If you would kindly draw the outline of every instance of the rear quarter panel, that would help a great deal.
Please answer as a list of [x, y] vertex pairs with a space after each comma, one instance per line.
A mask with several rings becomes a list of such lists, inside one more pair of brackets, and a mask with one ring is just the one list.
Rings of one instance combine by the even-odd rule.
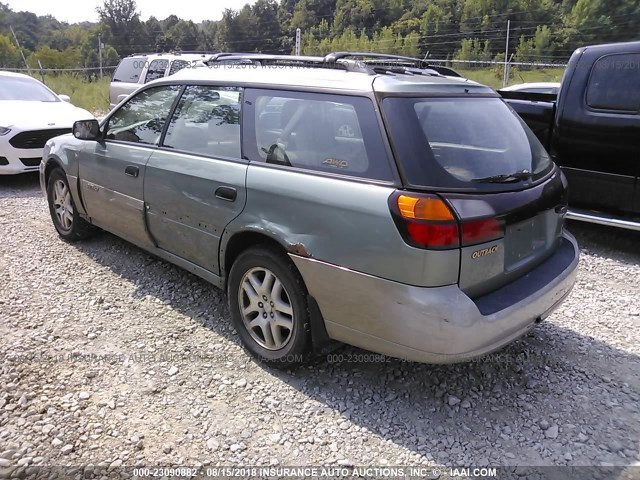
[[408, 246], [401, 237], [393, 221], [389, 210], [388, 199], [394, 190], [393, 186], [361, 182], [348, 179], [312, 174], [268, 165], [250, 164], [247, 175], [247, 205], [243, 213], [228, 226], [229, 237], [238, 232], [247, 231], [259, 232], [276, 240], [290, 252], [367, 274], [403, 283], [419, 286], [438, 286], [455, 284], [458, 280], [459, 251], [427, 251]]

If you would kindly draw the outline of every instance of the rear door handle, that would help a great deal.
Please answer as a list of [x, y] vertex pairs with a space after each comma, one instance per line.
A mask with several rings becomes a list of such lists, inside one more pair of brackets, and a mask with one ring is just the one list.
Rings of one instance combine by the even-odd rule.
[[216, 198], [221, 199], [227, 201], [234, 202], [237, 197], [237, 192], [235, 188], [229, 187], [219, 187], [215, 192]]
[[138, 177], [139, 173], [139, 168], [135, 166], [127, 166], [125, 169], [125, 174], [132, 177]]

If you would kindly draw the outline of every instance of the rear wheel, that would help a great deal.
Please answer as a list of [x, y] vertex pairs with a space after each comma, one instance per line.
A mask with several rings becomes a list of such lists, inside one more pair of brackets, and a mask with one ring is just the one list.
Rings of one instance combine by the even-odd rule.
[[56, 168], [50, 174], [47, 185], [47, 196], [51, 217], [54, 225], [58, 233], [64, 240], [71, 241], [76, 241], [86, 238], [95, 232], [96, 228], [84, 219], [80, 217], [71, 194], [66, 176], [60, 168]]
[[310, 317], [306, 299], [306, 289], [302, 279], [289, 258], [271, 247], [257, 247], [244, 251], [236, 260], [231, 269], [228, 285], [228, 299], [234, 326], [247, 350], [262, 361], [277, 367], [287, 367], [303, 363], [306, 359], [309, 352], [310, 338]]

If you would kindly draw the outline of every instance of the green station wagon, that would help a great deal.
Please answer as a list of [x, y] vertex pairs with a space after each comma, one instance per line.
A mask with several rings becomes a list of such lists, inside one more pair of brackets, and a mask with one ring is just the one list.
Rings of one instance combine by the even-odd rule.
[[430, 363], [461, 362], [496, 350], [522, 336], [551, 313], [572, 290], [580, 252], [573, 237], [563, 229], [567, 198], [565, 178], [530, 130], [494, 90], [408, 58], [369, 54], [338, 53], [323, 57], [281, 57], [261, 55], [217, 55], [204, 67], [189, 69], [147, 84], [118, 105], [99, 125], [95, 120], [75, 123], [73, 134], [49, 140], [39, 172], [55, 227], [63, 240], [83, 239], [99, 227], [201, 277], [227, 292], [232, 321], [245, 347], [263, 361], [279, 365], [298, 363], [331, 340], [395, 357]]

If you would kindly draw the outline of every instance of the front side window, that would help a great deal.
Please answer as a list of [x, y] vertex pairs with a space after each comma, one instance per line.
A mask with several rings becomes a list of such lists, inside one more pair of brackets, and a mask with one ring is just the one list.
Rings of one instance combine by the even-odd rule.
[[240, 126], [240, 110], [242, 90], [234, 87], [188, 86], [182, 96], [169, 125], [163, 145], [165, 147], [196, 154], [216, 157], [241, 158]]
[[640, 54], [616, 54], [600, 58], [594, 65], [589, 82], [587, 92], [587, 105], [594, 109], [626, 112], [631, 113], [637, 112], [640, 107]]
[[262, 91], [252, 91], [252, 102], [256, 107], [251, 119], [255, 126], [255, 143], [250, 140], [253, 157], [258, 161], [330, 173], [348, 175], [379, 180], [392, 180], [392, 174], [373, 104], [369, 98], [292, 92]]
[[145, 83], [164, 77], [166, 70], [168, 66], [168, 60], [164, 59], [156, 59], [151, 62], [148, 69], [145, 80]]
[[511, 108], [499, 98], [413, 98], [391, 97], [383, 100], [383, 107], [391, 136], [408, 183], [412, 186], [482, 190], [505, 190], [505, 184], [528, 184], [536, 181], [547, 175], [553, 167], [552, 161], [537, 138]]
[[172, 106], [181, 88], [177, 85], [172, 85], [152, 88], [142, 91], [117, 110], [109, 119], [105, 134], [105, 139], [152, 145], [158, 145], [163, 128], [168, 117]]

